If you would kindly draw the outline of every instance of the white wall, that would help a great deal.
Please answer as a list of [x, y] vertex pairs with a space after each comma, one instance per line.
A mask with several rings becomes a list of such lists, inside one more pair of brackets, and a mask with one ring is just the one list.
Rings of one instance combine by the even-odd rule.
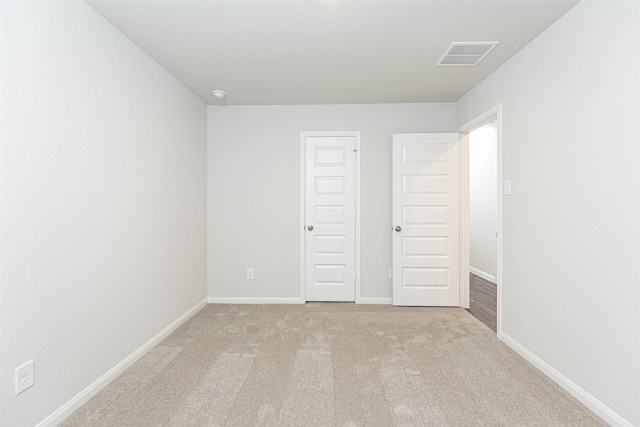
[[[361, 130], [361, 295], [366, 298], [390, 298], [391, 284], [387, 271], [391, 264], [391, 138], [393, 133], [412, 132], [452, 132], [454, 128], [454, 104], [322, 105], [274, 106], [208, 106], [208, 297], [249, 297], [300, 298], [299, 214], [300, 210], [300, 131]], [[255, 280], [245, 280], [245, 270], [248, 266], [255, 269]]]
[[471, 272], [495, 283], [496, 282], [497, 260], [496, 220], [497, 216], [497, 128], [495, 124], [489, 124], [470, 132], [469, 137], [469, 254]]
[[468, 122], [499, 103], [503, 102], [503, 178], [512, 180], [514, 195], [504, 198], [503, 330], [507, 339], [522, 346], [566, 379], [612, 411], [610, 422], [620, 422], [615, 413], [632, 425], [640, 425], [640, 156], [640, 2], [589, 2], [583, 1], [456, 103], [458, 125]]
[[[32, 426], [44, 419], [206, 297], [206, 108], [201, 101], [83, 2], [2, 2], [2, 102], [1, 223], [2, 426]], [[35, 386], [14, 397], [14, 367], [35, 358]]]

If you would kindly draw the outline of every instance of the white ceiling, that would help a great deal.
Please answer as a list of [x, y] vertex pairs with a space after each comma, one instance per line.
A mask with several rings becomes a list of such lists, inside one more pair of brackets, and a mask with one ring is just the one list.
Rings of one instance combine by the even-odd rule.
[[[208, 104], [313, 104], [360, 103], [452, 102], [457, 100], [575, 5], [576, 1], [310, 1], [115, 1], [87, 1], [96, 10]], [[475, 41], [500, 41], [499, 45], [476, 67], [434, 67], [451, 42], [471, 42]], [[210, 92], [214, 89], [226, 90], [227, 96], [224, 101], [216, 101]]]

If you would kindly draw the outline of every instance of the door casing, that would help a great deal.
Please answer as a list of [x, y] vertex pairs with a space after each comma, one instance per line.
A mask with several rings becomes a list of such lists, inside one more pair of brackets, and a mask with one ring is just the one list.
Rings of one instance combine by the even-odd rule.
[[355, 172], [355, 210], [356, 214], [355, 225], [355, 273], [356, 277], [355, 284], [355, 303], [360, 304], [360, 263], [360, 193], [360, 160], [361, 156], [360, 147], [360, 131], [303, 131], [300, 135], [300, 221], [299, 225], [300, 247], [300, 298], [302, 302], [306, 302], [306, 191], [306, 138], [310, 136], [347, 136], [355, 138], [356, 153]]

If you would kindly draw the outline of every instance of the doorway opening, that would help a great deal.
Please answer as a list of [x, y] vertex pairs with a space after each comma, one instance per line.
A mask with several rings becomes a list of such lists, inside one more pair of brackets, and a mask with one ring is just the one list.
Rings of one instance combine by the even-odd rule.
[[497, 123], [493, 121], [469, 133], [469, 257], [470, 307], [468, 311], [475, 317], [495, 332], [497, 321], [497, 287], [496, 283], [497, 269], [497, 201], [498, 194], [497, 183]]
[[501, 112], [500, 104], [460, 128], [461, 140], [461, 178], [462, 182], [461, 203], [461, 247], [461, 305], [501, 337], [502, 301], [502, 201], [501, 193], [502, 171]]

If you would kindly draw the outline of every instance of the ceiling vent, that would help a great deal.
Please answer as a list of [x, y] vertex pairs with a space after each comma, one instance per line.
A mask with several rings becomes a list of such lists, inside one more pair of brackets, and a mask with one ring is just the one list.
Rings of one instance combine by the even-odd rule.
[[500, 42], [453, 42], [437, 63], [436, 66], [472, 66], [476, 65], [496, 47]]

